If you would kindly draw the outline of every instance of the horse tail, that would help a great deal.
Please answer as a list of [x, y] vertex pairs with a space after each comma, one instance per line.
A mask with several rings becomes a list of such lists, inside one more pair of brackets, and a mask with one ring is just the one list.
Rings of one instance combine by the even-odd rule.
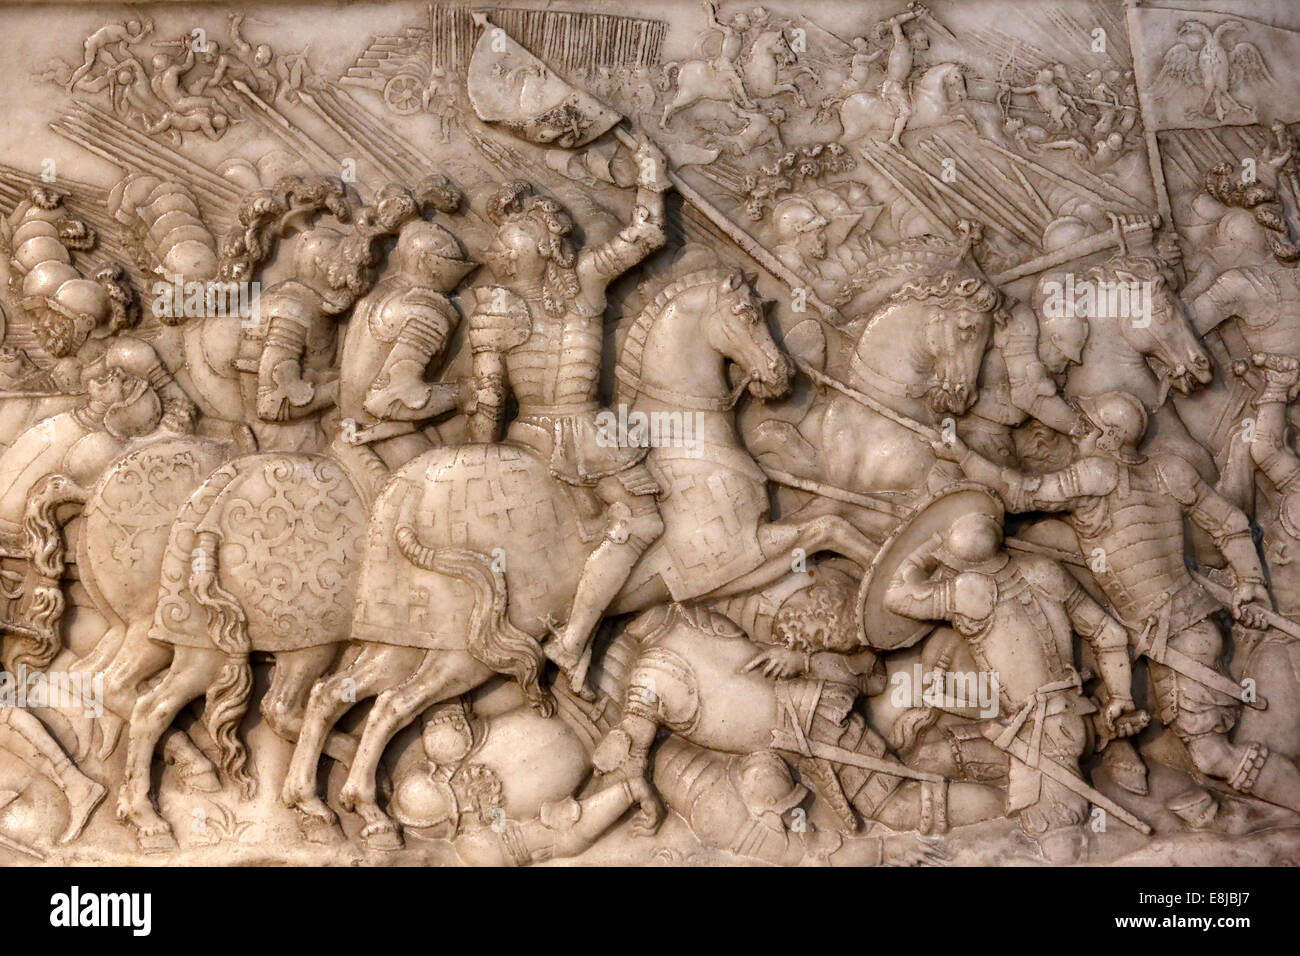
[[35, 576], [24, 612], [29, 625], [21, 633], [26, 638], [12, 659], [4, 663], [11, 672], [21, 665], [37, 670], [47, 667], [62, 648], [59, 628], [67, 605], [60, 583], [66, 564], [63, 530], [57, 514], [58, 508], [69, 503], [85, 504], [87, 491], [66, 475], [48, 475], [36, 484], [28, 498], [23, 519], [24, 548]]
[[678, 61], [670, 61], [662, 64], [660, 71], [660, 78], [656, 85], [657, 89], [661, 92], [667, 92], [672, 86], [674, 72], [680, 73], [680, 65]]
[[408, 561], [423, 570], [447, 575], [468, 585], [473, 593], [473, 603], [466, 643], [468, 653], [494, 671], [511, 676], [518, 682], [530, 705], [543, 716], [552, 716], [555, 706], [554, 699], [539, 683], [546, 662], [541, 647], [534, 638], [511, 623], [507, 613], [507, 589], [504, 573], [496, 568], [489, 557], [473, 550], [458, 548], [431, 548], [421, 542], [415, 529], [408, 523], [396, 528], [395, 537], [399, 550]]
[[218, 747], [219, 764], [228, 777], [237, 784], [246, 798], [252, 795], [255, 782], [247, 772], [248, 752], [238, 734], [239, 726], [247, 710], [253, 682], [249, 656], [251, 646], [246, 617], [235, 596], [219, 583], [218, 548], [221, 537], [214, 531], [200, 531], [191, 554], [190, 590], [198, 604], [204, 609], [209, 636], [216, 648], [227, 655], [227, 661], [206, 694], [205, 723]]

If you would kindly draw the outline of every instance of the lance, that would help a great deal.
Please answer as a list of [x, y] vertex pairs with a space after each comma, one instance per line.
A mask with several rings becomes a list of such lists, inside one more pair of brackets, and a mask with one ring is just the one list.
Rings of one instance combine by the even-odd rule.
[[929, 441], [938, 441], [942, 437], [937, 429], [895, 411], [872, 397], [849, 386], [830, 376], [826, 375], [797, 357], [795, 361], [800, 370], [815, 383], [831, 388], [893, 422]]
[[[805, 288], [807, 300], [833, 320], [841, 318], [839, 310], [823, 301], [808, 282], [779, 260], [768, 250], [748, 233], [738, 227], [709, 200], [669, 167], [666, 171], [667, 177], [681, 197], [691, 204], [716, 227], [723, 232], [757, 263], [792, 289]], [[616, 126], [612, 131], [622, 144], [631, 150], [635, 150], [639, 145], [633, 135], [621, 126]], [[654, 142], [646, 136], [647, 141]]]

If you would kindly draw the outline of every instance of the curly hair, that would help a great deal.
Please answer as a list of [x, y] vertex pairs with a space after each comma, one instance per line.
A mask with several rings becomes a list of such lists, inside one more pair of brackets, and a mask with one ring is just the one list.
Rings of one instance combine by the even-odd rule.
[[1260, 182], [1244, 183], [1231, 165], [1226, 162], [1219, 162], [1206, 171], [1204, 185], [1206, 193], [1225, 206], [1247, 210], [1252, 213], [1257, 224], [1262, 228], [1274, 256], [1281, 263], [1294, 263], [1300, 260], [1300, 243], [1290, 241], [1288, 228], [1276, 190]]
[[502, 186], [489, 202], [488, 211], [490, 219], [499, 226], [508, 223], [526, 223], [532, 226], [536, 234], [539, 252], [547, 261], [542, 291], [544, 308], [552, 315], [561, 315], [572, 307], [572, 301], [579, 291], [579, 282], [575, 268], [577, 252], [570, 238], [573, 228], [573, 221], [561, 205], [553, 199], [533, 194], [531, 185], [522, 181], [513, 181]]
[[823, 650], [835, 652], [846, 652], [857, 649], [859, 645], [855, 616], [855, 590], [846, 584], [817, 584], [797, 592], [784, 602], [773, 619], [772, 633], [780, 643], [799, 651], [812, 652]]
[[891, 295], [891, 301], [912, 300], [936, 305], [944, 309], [958, 308], [978, 312], [1000, 312], [1003, 305], [1002, 293], [990, 282], [980, 276], [969, 274], [963, 275], [953, 270], [947, 270], [936, 275], [919, 276], [906, 282]]

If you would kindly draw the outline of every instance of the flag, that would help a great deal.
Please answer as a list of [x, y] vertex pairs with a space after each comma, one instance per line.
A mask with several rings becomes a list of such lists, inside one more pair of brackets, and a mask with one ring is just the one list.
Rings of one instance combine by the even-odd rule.
[[1236, 15], [1155, 7], [1131, 8], [1135, 70], [1141, 92], [1144, 121], [1152, 130], [1193, 129], [1300, 121], [1300, 104], [1280, 82], [1291, 64], [1300, 61], [1300, 33]]
[[468, 66], [467, 93], [475, 112], [483, 122], [508, 128], [514, 134], [532, 143], [569, 149], [585, 145], [605, 133], [621, 120], [621, 116], [589, 94], [574, 88], [558, 76], [538, 58], [480, 13], [473, 16], [481, 32]]

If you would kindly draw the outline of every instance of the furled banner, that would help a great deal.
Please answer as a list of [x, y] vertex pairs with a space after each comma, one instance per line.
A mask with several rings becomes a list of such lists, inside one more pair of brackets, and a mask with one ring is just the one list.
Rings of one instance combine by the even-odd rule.
[[468, 66], [467, 93], [478, 116], [486, 122], [502, 125], [530, 142], [569, 148], [585, 145], [605, 133], [620, 120], [620, 116], [590, 95], [574, 88], [557, 76], [541, 61], [483, 15], [475, 12], [474, 21], [482, 30]]

